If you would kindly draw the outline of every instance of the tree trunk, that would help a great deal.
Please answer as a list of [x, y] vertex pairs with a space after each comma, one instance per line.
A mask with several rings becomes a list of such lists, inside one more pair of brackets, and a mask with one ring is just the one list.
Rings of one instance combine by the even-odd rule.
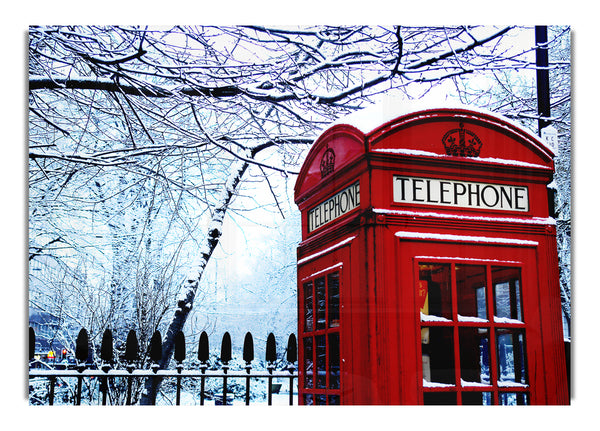
[[[164, 338], [162, 349], [162, 358], [158, 365], [162, 369], [166, 369], [169, 364], [174, 348], [176, 334], [181, 331], [192, 308], [193, 302], [203, 274], [213, 252], [218, 244], [222, 231], [224, 217], [246, 170], [249, 164], [245, 161], [235, 161], [235, 164], [225, 185], [209, 226], [204, 245], [201, 249], [199, 259], [183, 284], [180, 295], [177, 301], [177, 306]], [[140, 405], [154, 405], [156, 401], [156, 396], [162, 380], [156, 377], [146, 379], [145, 387], [140, 400]]]

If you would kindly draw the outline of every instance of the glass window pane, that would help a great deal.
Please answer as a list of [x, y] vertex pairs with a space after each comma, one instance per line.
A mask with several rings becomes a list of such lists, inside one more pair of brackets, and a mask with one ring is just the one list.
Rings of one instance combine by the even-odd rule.
[[313, 341], [312, 337], [308, 337], [303, 339], [304, 345], [304, 388], [313, 388]]
[[486, 267], [479, 265], [456, 265], [456, 278], [458, 302], [458, 315], [466, 317], [474, 317], [482, 319], [487, 319], [485, 290], [486, 280]]
[[304, 331], [309, 332], [313, 330], [313, 285], [312, 280], [311, 282], [305, 283], [303, 287], [304, 287]]
[[486, 319], [487, 317], [487, 311], [486, 290], [485, 286], [483, 286], [476, 289], [477, 303], [477, 315], [479, 318]]
[[326, 395], [316, 395], [315, 397], [316, 401], [315, 405], [326, 405], [327, 397]]
[[303, 395], [304, 405], [313, 405], [313, 395], [311, 394], [305, 394]]
[[438, 393], [423, 393], [424, 401], [424, 405], [456, 405], [457, 403], [456, 393], [451, 393], [442, 392]]
[[329, 313], [328, 317], [329, 323], [329, 327], [338, 327], [340, 318], [339, 311], [339, 272], [334, 272], [327, 275], [328, 295], [328, 303]]
[[339, 339], [339, 333], [333, 333], [328, 335], [329, 341], [329, 389], [340, 389], [340, 362]]
[[453, 329], [442, 327], [429, 327], [425, 328], [429, 334], [422, 344], [422, 354], [423, 378], [429, 382], [449, 384], [455, 384], [454, 354], [453, 345]]
[[418, 295], [420, 303], [421, 314], [441, 317], [452, 320], [452, 303], [450, 273], [450, 264], [422, 263], [419, 266], [419, 276]]
[[492, 405], [492, 393], [488, 392], [462, 392], [462, 405]]
[[499, 382], [509, 382], [523, 384], [527, 383], [526, 367], [525, 348], [524, 335], [522, 331], [499, 329], [496, 336], [497, 342], [498, 368]]
[[492, 283], [494, 288], [495, 316], [500, 318], [504, 318], [522, 321], [521, 292], [520, 294], [521, 285], [520, 278], [521, 280], [520, 268], [508, 267], [500, 267], [496, 266], [492, 268]]
[[490, 384], [490, 371], [489, 342], [489, 330], [482, 328], [459, 328], [459, 342], [461, 369], [461, 378], [463, 386], [469, 386], [469, 383], [484, 384]]
[[329, 398], [329, 405], [339, 405], [341, 404], [339, 395], [330, 395]]
[[528, 398], [528, 393], [500, 393], [499, 396], [500, 405], [529, 405]]
[[315, 280], [316, 298], [316, 329], [325, 329], [326, 325], [326, 296], [325, 277], [320, 277]]
[[316, 369], [317, 373], [316, 386], [318, 388], [326, 388], [326, 339], [325, 335], [315, 336], [316, 350]]

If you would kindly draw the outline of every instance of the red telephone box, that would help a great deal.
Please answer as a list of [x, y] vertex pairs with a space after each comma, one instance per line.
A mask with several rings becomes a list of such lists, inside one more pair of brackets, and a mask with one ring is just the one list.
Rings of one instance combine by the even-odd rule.
[[405, 114], [370, 129], [361, 130], [357, 125], [338, 123], [324, 132], [314, 143], [301, 170], [295, 188], [295, 200], [302, 213], [302, 241], [298, 248], [299, 368], [299, 403], [305, 404], [568, 404], [568, 397], [560, 302], [555, 223], [549, 216], [547, 185], [553, 179], [553, 153], [535, 136], [502, 117], [466, 108], [422, 110]]

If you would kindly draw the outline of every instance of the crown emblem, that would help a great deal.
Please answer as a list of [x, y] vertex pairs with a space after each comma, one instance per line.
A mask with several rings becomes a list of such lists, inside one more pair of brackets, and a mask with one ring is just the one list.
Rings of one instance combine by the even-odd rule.
[[321, 179], [330, 174], [334, 171], [335, 163], [335, 155], [334, 151], [330, 148], [328, 148], [323, 155], [320, 165]]
[[482, 146], [482, 143], [476, 134], [464, 128], [463, 122], [459, 122], [459, 129], [453, 129], [445, 133], [442, 139], [442, 142], [446, 150], [446, 155], [468, 157], [478, 157]]

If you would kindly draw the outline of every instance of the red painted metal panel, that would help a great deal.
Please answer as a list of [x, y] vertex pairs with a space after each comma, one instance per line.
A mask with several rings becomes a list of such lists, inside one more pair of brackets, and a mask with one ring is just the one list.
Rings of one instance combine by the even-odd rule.
[[[461, 328], [476, 327], [489, 331], [491, 382], [488, 389], [495, 403], [508, 392], [526, 393], [530, 404], [568, 404], [558, 286], [558, 270], [553, 222], [548, 216], [546, 184], [552, 180], [553, 164], [551, 152], [536, 138], [508, 121], [489, 114], [467, 109], [435, 109], [407, 115], [388, 122], [365, 134], [351, 125], [337, 124], [322, 134], [309, 153], [296, 184], [296, 201], [302, 213], [303, 239], [298, 248], [299, 361], [301, 383], [303, 376], [302, 280], [338, 264], [342, 266], [340, 289], [340, 344], [341, 390], [341, 404], [423, 404], [425, 394], [456, 392], [456, 401], [460, 403], [483, 389], [471, 386], [461, 388], [459, 339]], [[452, 356], [456, 368], [454, 386], [423, 387], [419, 309], [421, 305], [417, 290], [419, 255], [448, 262], [452, 265], [477, 262], [487, 266], [488, 306], [492, 314], [491, 262], [512, 262], [520, 268], [523, 286], [523, 323], [468, 322], [427, 322], [428, 327], [450, 327], [455, 341]], [[524, 330], [528, 386], [505, 387], [498, 384], [497, 335], [498, 331]], [[459, 204], [459, 194], [463, 187], [473, 190], [487, 190], [506, 201], [496, 207]], [[358, 182], [360, 205], [347, 211], [333, 211], [332, 199]], [[413, 182], [413, 201], [399, 201], [394, 194], [394, 183], [400, 176], [403, 183]], [[517, 189], [526, 189], [528, 208], [516, 206]], [[456, 284], [453, 280], [454, 301], [453, 321], [458, 320]], [[447, 194], [446, 184], [453, 184], [455, 194], [453, 204]], [[314, 389], [306, 392], [301, 388], [300, 393], [327, 394], [335, 392]], [[439, 189], [437, 199], [429, 188], [432, 184]], [[314, 211], [320, 211], [316, 224]], [[313, 345], [313, 363], [317, 360]]]

